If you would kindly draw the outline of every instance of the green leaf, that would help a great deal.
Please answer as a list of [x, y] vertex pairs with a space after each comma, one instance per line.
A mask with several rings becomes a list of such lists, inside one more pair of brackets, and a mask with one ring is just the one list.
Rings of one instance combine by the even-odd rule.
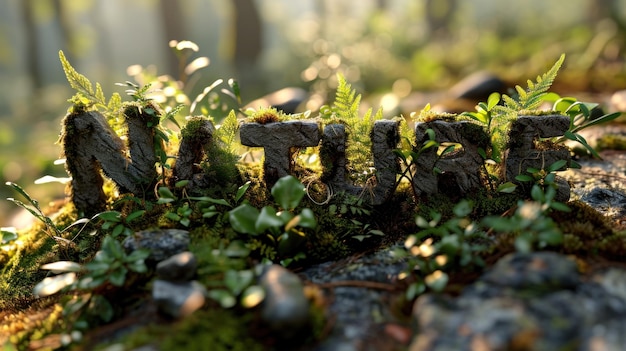
[[298, 206], [298, 205], [305, 194], [305, 187], [298, 179], [290, 175], [288, 175], [279, 179], [271, 190], [271, 194], [282, 209], [287, 210], [291, 210]]
[[261, 210], [255, 224], [256, 232], [259, 233], [265, 232], [269, 228], [278, 228], [282, 227], [285, 223], [281, 217], [277, 216], [276, 211], [273, 207], [269, 206], [264, 206]]
[[2, 239], [0, 243], [3, 245], [15, 240], [19, 237], [18, 236], [15, 228], [11, 227], [2, 227], [1, 230], [2, 235], [1, 239]]
[[200, 197], [189, 197], [189, 199], [196, 201], [213, 203], [216, 204], [227, 206], [231, 206], [229, 202], [223, 199], [217, 199], [207, 196], [204, 196]]
[[224, 277], [224, 282], [226, 286], [229, 290], [234, 296], [238, 296], [245, 288], [251, 284], [254, 278], [254, 273], [250, 270], [243, 270], [239, 271], [235, 270], [227, 270]]
[[167, 212], [166, 214], [165, 212], [165, 217], [173, 221], [177, 222], [182, 219], [181, 218], [177, 213], [171, 212]]
[[108, 323], [113, 319], [114, 315], [114, 309], [110, 302], [102, 295], [94, 295], [89, 306], [90, 310], [92, 314], [99, 317], [102, 322]]
[[120, 224], [122, 223], [116, 225], [111, 233], [112, 238], [113, 237], [116, 237], [123, 233], [125, 229], [125, 228], [124, 224]]
[[248, 204], [243, 204], [232, 210], [229, 213], [229, 221], [234, 230], [240, 233], [255, 235], [261, 234], [256, 230], [256, 221], [259, 216], [259, 211], [255, 208]]
[[515, 241], [514, 245], [517, 251], [521, 253], [528, 253], [532, 251], [532, 239], [527, 235], [519, 235], [515, 240]]
[[97, 217], [105, 221], [114, 222], [120, 222], [122, 221], [121, 217], [123, 217], [121, 213], [117, 211], [105, 211], [107, 212], [102, 212], [94, 216], [94, 217], [98, 216]]
[[130, 222], [137, 218], [141, 217], [146, 211], [144, 210], [138, 210], [129, 214], [126, 218], [126, 222]]
[[168, 187], [159, 187], [158, 189], [158, 193], [160, 197], [159, 201], [161, 198], [169, 200], [176, 200], [176, 197], [171, 191]]
[[567, 161], [565, 160], [558, 160], [549, 166], [546, 170], [548, 172], [552, 172], [561, 170], [567, 165]]
[[100, 274], [109, 270], [110, 264], [105, 262], [100, 262], [93, 260], [95, 261], [87, 262], [85, 265], [85, 269], [89, 272], [96, 273]]
[[546, 202], [545, 201], [545, 195], [543, 190], [539, 185], [536, 184], [532, 186], [531, 192], [531, 198], [536, 201], [542, 203]]
[[408, 288], [407, 287], [406, 296], [407, 300], [411, 301], [426, 291], [426, 285], [422, 282], [417, 282], [410, 284]]
[[236, 305], [236, 300], [234, 296], [228, 291], [223, 289], [213, 289], [208, 292], [208, 296], [218, 302], [221, 306], [223, 308], [227, 309], [232, 307]]
[[112, 284], [119, 287], [124, 285], [124, 284], [128, 270], [124, 267], [120, 267], [120, 268], [115, 270], [111, 272], [108, 278], [111, 283]]
[[248, 181], [246, 183], [239, 187], [236, 193], [235, 200], [236, 203], [238, 203], [243, 196], [251, 185], [251, 183], [252, 182]]
[[103, 241], [102, 246], [102, 251], [106, 253], [110, 256], [116, 259], [122, 259], [125, 255], [122, 247], [120, 243], [112, 237], [110, 236], [106, 236]]
[[499, 185], [497, 190], [498, 192], [507, 193], [513, 193], [516, 189], [517, 187], [518, 186], [511, 182], [507, 182]]
[[501, 96], [500, 93], [496, 92], [489, 94], [489, 96], [487, 102], [487, 111], [491, 111], [500, 101]]
[[520, 174], [515, 177], [515, 179], [521, 182], [534, 182], [535, 180], [532, 176], [524, 174]]
[[454, 214], [458, 217], [465, 217], [469, 215], [472, 212], [473, 206], [471, 202], [467, 200], [461, 200], [454, 208], [453, 210]]
[[318, 225], [317, 224], [316, 218], [314, 213], [311, 209], [307, 208], [304, 208], [300, 214], [299, 226], [305, 228], [314, 228]]
[[148, 249], [137, 249], [132, 252], [125, 258], [125, 262], [133, 262], [146, 259], [150, 254], [150, 250]]

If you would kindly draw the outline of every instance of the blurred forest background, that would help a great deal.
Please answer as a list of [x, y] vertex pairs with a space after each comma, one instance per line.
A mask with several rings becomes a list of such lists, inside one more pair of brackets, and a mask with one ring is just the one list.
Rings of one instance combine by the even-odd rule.
[[[337, 72], [343, 73], [349, 82], [370, 101], [385, 95], [392, 106], [416, 93], [445, 90], [461, 79], [475, 72], [487, 70], [512, 83], [521, 83], [545, 71], [564, 52], [568, 56], [553, 90], [559, 93], [607, 93], [626, 88], [626, 0], [531, 0], [521, 1], [473, 0], [133, 0], [0, 0], [0, 179], [19, 183], [44, 203], [63, 195], [63, 184], [32, 185], [34, 180], [44, 175], [66, 176], [62, 166], [53, 164], [62, 150], [55, 144], [60, 130], [60, 121], [69, 106], [67, 101], [74, 93], [67, 84], [58, 57], [58, 51], [63, 50], [74, 67], [92, 81], [101, 83], [106, 96], [125, 90], [114, 83], [133, 79], [127, 68], [131, 66], [160, 75], [179, 77], [180, 71], [177, 58], [167, 43], [171, 40], [192, 40], [201, 48], [193, 55], [209, 57], [210, 65], [196, 73], [188, 86], [197, 93], [217, 79], [235, 78], [239, 81], [244, 104], [263, 95], [285, 87], [299, 87], [307, 91], [312, 100], [321, 103], [331, 98]], [[0, 190], [0, 223], [5, 227], [15, 206], [1, 199], [14, 195], [3, 185]]]

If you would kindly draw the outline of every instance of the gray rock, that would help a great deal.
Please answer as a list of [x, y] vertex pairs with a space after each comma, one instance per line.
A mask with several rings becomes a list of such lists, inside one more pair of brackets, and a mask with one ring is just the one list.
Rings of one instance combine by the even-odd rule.
[[153, 299], [162, 313], [174, 318], [180, 318], [191, 314], [203, 306], [205, 302], [207, 293], [203, 285], [196, 281], [184, 282], [171, 282], [157, 279], [153, 282], [152, 295]]
[[472, 74], [466, 77], [449, 89], [449, 96], [453, 98], [480, 100], [486, 100], [491, 93], [496, 92], [505, 92], [506, 88], [506, 85], [502, 79], [492, 73], [481, 71]]
[[626, 302], [623, 284], [614, 284], [626, 275], [622, 270], [605, 272], [595, 278], [596, 282], [581, 281], [574, 262], [565, 256], [549, 252], [537, 252], [529, 254], [510, 254], [499, 261], [490, 270], [456, 297], [427, 294], [421, 296], [414, 305], [413, 316], [416, 326], [416, 334], [409, 350], [414, 351], [445, 350], [509, 350], [513, 349], [536, 350], [570, 349], [575, 350], [622, 350], [624, 345]]
[[302, 330], [309, 322], [309, 302], [304, 293], [302, 282], [298, 276], [283, 267], [279, 265], [272, 265], [267, 268], [260, 278], [259, 284], [265, 291], [266, 295], [261, 307], [261, 314], [263, 319], [271, 329], [279, 333], [281, 337], [286, 338], [292, 337]]
[[490, 270], [481, 277], [480, 281], [495, 287], [506, 287], [518, 290], [535, 290], [539, 289], [544, 292], [563, 289], [574, 289], [580, 282], [579, 273], [575, 262], [572, 260], [560, 254], [553, 252], [546, 251], [527, 254], [520, 253], [508, 255], [499, 260]]
[[[327, 310], [334, 320], [334, 327], [327, 340], [317, 347], [315, 351], [340, 350], [372, 350], [366, 345], [362, 345], [362, 341], [370, 337], [375, 325], [389, 321], [397, 321], [391, 306], [385, 303], [393, 293], [384, 289], [368, 288], [364, 286], [338, 286], [331, 289], [332, 302]], [[389, 248], [358, 257], [336, 262], [328, 262], [314, 265], [304, 270], [301, 274], [308, 280], [315, 284], [321, 284], [339, 281], [357, 281], [379, 283], [383, 286], [387, 284], [392, 287], [398, 274], [406, 270], [407, 263], [399, 260], [390, 254], [398, 247], [394, 245]], [[397, 245], [403, 245], [403, 241]]]
[[616, 189], [612, 189], [601, 187], [595, 187], [588, 192], [581, 196], [581, 200], [585, 202], [595, 209], [603, 213], [613, 217], [622, 217], [626, 215], [626, 194]]
[[609, 110], [614, 111], [626, 112], [626, 90], [619, 90], [612, 95], [610, 99], [610, 105]]
[[156, 273], [159, 278], [170, 281], [186, 281], [191, 280], [195, 276], [198, 263], [194, 254], [188, 251], [187, 251], [174, 255], [158, 263], [156, 267]]
[[273, 107], [288, 114], [292, 114], [296, 112], [301, 104], [308, 99], [309, 93], [304, 89], [296, 87], [287, 87], [268, 94], [247, 104], [243, 109], [244, 110], [249, 108], [256, 109], [268, 107]]
[[124, 248], [128, 253], [138, 249], [143, 248], [150, 250], [150, 254], [147, 259], [148, 261], [159, 262], [181, 252], [187, 251], [190, 241], [189, 232], [185, 230], [175, 229], [155, 229], [136, 232], [131, 236], [127, 237], [122, 243]]

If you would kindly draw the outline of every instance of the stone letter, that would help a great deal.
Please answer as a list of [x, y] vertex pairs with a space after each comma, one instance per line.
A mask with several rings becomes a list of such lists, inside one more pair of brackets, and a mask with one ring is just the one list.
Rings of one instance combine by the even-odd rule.
[[208, 186], [203, 172], [197, 165], [201, 163], [206, 156], [205, 148], [213, 141], [213, 135], [215, 128], [209, 119], [198, 117], [194, 117], [188, 121], [183, 130], [178, 153], [174, 167], [173, 166], [174, 181], [185, 180], [189, 180], [190, 184], [187, 187], [192, 193], [194, 189]]
[[156, 177], [154, 143], [154, 133], [148, 123], [145, 113], [139, 114], [136, 107], [130, 106], [125, 112], [128, 125], [129, 153], [130, 157], [125, 156], [126, 146], [108, 124], [104, 116], [96, 111], [82, 111], [70, 114], [64, 118], [61, 141], [66, 159], [66, 169], [72, 178], [71, 185], [71, 197], [78, 211], [89, 216], [105, 210], [106, 198], [102, 189], [103, 181], [100, 170], [116, 183], [121, 191], [141, 195], [147, 190]]
[[255, 147], [263, 147], [265, 159], [263, 167], [264, 173], [264, 179], [267, 187], [271, 188], [279, 178], [286, 176], [291, 174], [293, 148], [298, 147], [310, 147], [319, 145], [320, 133], [318, 124], [313, 122], [296, 121], [279, 122], [263, 124], [255, 123], [249, 123], [243, 124], [240, 128], [240, 140], [243, 145]]
[[[419, 149], [429, 138], [426, 130], [433, 129], [435, 136], [435, 141], [439, 143], [458, 143], [462, 145], [462, 150], [457, 150], [445, 155], [438, 156], [436, 147], [425, 149], [414, 163], [413, 187], [417, 196], [435, 194], [443, 191], [448, 193], [455, 192], [462, 195], [482, 186], [481, 177], [481, 168], [484, 161], [478, 152], [478, 148], [486, 149], [488, 142], [488, 137], [480, 126], [467, 121], [451, 122], [440, 120], [435, 120], [429, 122], [417, 123], [415, 128], [416, 136], [416, 144]], [[441, 184], [442, 176], [448, 181], [445, 185]], [[438, 175], [435, 171], [435, 168], [441, 171]]]
[[[569, 162], [571, 158], [569, 150], [565, 147], [554, 149], [541, 150], [536, 148], [535, 141], [539, 138], [547, 138], [561, 136], [569, 129], [570, 122], [570, 118], [566, 116], [554, 115], [547, 116], [519, 116], [512, 124], [509, 132], [508, 153], [506, 157], [506, 180], [513, 182], [519, 185], [522, 184], [514, 178], [520, 174], [526, 174], [529, 167], [540, 169], [544, 169], [559, 160], [565, 160]], [[557, 178], [558, 187], [556, 200], [561, 201], [568, 201], [570, 194], [570, 187], [564, 179]]]
[[371, 188], [367, 189], [349, 184], [346, 172], [346, 133], [344, 124], [335, 124], [327, 125], [324, 129], [320, 154], [320, 158], [325, 172], [321, 179], [333, 188], [335, 192], [342, 191], [356, 195], [360, 195], [367, 191], [371, 194], [367, 198], [372, 205], [382, 205], [393, 193], [396, 183], [396, 177], [400, 167], [397, 156], [393, 152], [399, 140], [398, 121], [382, 120], [374, 123], [371, 134], [372, 146], [371, 146], [376, 172], [376, 182]]

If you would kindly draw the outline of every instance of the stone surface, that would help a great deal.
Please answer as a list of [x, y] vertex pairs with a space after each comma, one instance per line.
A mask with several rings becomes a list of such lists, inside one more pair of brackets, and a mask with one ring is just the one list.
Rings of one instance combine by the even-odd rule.
[[[525, 189], [529, 192], [531, 187], [527, 184], [516, 180], [515, 177], [521, 174], [527, 174], [527, 168], [545, 169], [555, 162], [561, 160], [565, 160], [569, 163], [571, 158], [569, 149], [564, 147], [560, 149], [549, 148], [548, 150], [538, 149], [535, 144], [539, 138], [548, 138], [562, 136], [569, 128], [570, 118], [566, 116], [552, 115], [546, 116], [519, 116], [516, 120], [511, 123], [511, 127], [509, 133], [509, 138], [508, 151], [506, 155], [506, 170], [505, 179], [512, 182]], [[565, 202], [569, 200], [570, 196], [570, 188], [567, 182], [558, 176], [556, 180], [558, 187], [557, 193], [555, 197], [557, 201]]]
[[574, 263], [569, 257], [550, 252], [537, 252], [529, 254], [510, 254], [499, 261], [479, 279], [461, 292], [460, 296], [454, 298], [444, 295], [424, 294], [415, 302], [413, 313], [416, 327], [415, 337], [409, 349], [414, 351], [445, 350], [555, 350], [560, 349], [593, 350], [594, 345], [605, 345], [607, 350], [622, 350], [624, 338], [621, 332], [625, 329], [622, 321], [626, 316], [626, 304], [624, 284], [617, 285], [609, 283], [619, 281], [626, 273], [621, 269], [617, 279], [602, 272], [595, 281], [582, 281]]
[[397, 157], [393, 152], [399, 141], [399, 125], [397, 121], [385, 120], [375, 121], [371, 134], [372, 144], [371, 148], [376, 170], [376, 177], [371, 184], [367, 184], [366, 188], [353, 185], [349, 181], [346, 168], [347, 164], [346, 149], [347, 138], [345, 126], [341, 124], [332, 124], [325, 126], [322, 137], [320, 152], [321, 161], [325, 168], [322, 178], [335, 192], [345, 191], [354, 195], [369, 194], [363, 197], [374, 205], [383, 204], [393, 193], [396, 183], [396, 177], [400, 167]]
[[144, 248], [150, 250], [150, 254], [146, 261], [159, 262], [181, 252], [187, 251], [190, 243], [189, 232], [185, 230], [175, 229], [154, 229], [136, 232], [131, 236], [125, 238], [122, 244], [126, 251], [131, 252], [137, 249]]
[[309, 302], [304, 294], [303, 286], [302, 282], [298, 276], [285, 268], [279, 265], [274, 264], [267, 267], [259, 280], [259, 284], [265, 291], [266, 295], [261, 307], [261, 315], [263, 319], [271, 329], [279, 333], [281, 337], [288, 338], [295, 335], [302, 330], [309, 322]]
[[[423, 150], [414, 166], [413, 184], [415, 192], [418, 196], [436, 194], [447, 188], [448, 193], [455, 192], [459, 195], [466, 194], [473, 190], [483, 186], [481, 180], [481, 174], [484, 160], [478, 152], [478, 148], [487, 149], [488, 138], [481, 127], [470, 122], [448, 122], [441, 120], [429, 121], [431, 122], [417, 123], [415, 128], [417, 151], [430, 139], [427, 130], [434, 130], [435, 141], [439, 143], [456, 143], [461, 144], [463, 150], [457, 150], [445, 155], [438, 155], [438, 148], [434, 147]], [[433, 171], [435, 167], [442, 172], [437, 173]], [[442, 178], [447, 178], [448, 182], [442, 182]]]
[[611, 111], [617, 111], [626, 112], [626, 90], [620, 90], [616, 92], [610, 97], [610, 106], [609, 106]]
[[205, 302], [207, 293], [203, 285], [197, 281], [181, 282], [172, 282], [158, 279], [153, 282], [152, 295], [153, 299], [162, 313], [174, 318], [180, 318], [191, 314], [203, 306]]
[[332, 301], [328, 309], [329, 317], [333, 322], [333, 329], [327, 339], [315, 348], [316, 351], [323, 351], [340, 350], [351, 351], [378, 350], [381, 345], [375, 346], [370, 339], [381, 339], [381, 335], [373, 335], [372, 333], [380, 323], [397, 322], [390, 302], [393, 292], [383, 288], [393, 286], [396, 282], [397, 275], [406, 269], [406, 263], [393, 257], [391, 253], [397, 246], [392, 247], [364, 255], [357, 258], [352, 258], [339, 261], [322, 263], [306, 268], [301, 274], [304, 278], [324, 289]]
[[193, 135], [187, 135], [183, 134], [180, 144], [175, 164], [173, 168], [174, 181], [185, 180], [189, 180], [191, 184], [188, 184], [187, 189], [193, 190], [200, 187], [209, 187], [202, 170], [199, 166], [206, 156], [205, 148], [213, 141], [213, 135], [215, 128], [211, 122], [207, 119], [200, 119], [196, 118], [187, 122], [186, 129], [193, 125], [194, 130]]
[[310, 147], [318, 145], [321, 137], [318, 124], [315, 122], [310, 122], [295, 120], [291, 121], [264, 124], [254, 123], [245, 123], [240, 128], [240, 139], [242, 144], [248, 146], [264, 148], [264, 179], [268, 188], [274, 185], [277, 180], [292, 173], [292, 158], [293, 148], [302, 147]]
[[[151, 182], [156, 176], [152, 129], [147, 127], [145, 122], [139, 123], [143, 115], [128, 118], [128, 134], [136, 139], [130, 139], [128, 147], [109, 125], [105, 117], [96, 111], [69, 114], [64, 118], [61, 139], [66, 160], [66, 170], [72, 178], [71, 185], [71, 197], [77, 209], [89, 216], [105, 210], [106, 198], [102, 189], [103, 181], [101, 170], [118, 185], [121, 191], [142, 195], [146, 185]], [[131, 158], [126, 158], [125, 153], [127, 148]]]
[[174, 255], [158, 263], [156, 267], [156, 273], [159, 278], [170, 281], [187, 281], [192, 279], [196, 275], [197, 265], [198, 265], [197, 260], [194, 254], [188, 251], [186, 251]]

